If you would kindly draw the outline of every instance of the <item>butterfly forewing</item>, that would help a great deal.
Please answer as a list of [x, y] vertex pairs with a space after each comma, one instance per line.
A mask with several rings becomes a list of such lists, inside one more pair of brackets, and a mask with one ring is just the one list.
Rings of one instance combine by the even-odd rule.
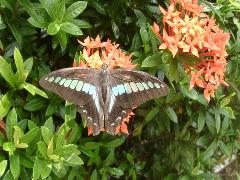
[[[116, 128], [123, 120], [132, 109], [135, 108], [144, 102], [148, 100], [156, 98], [167, 95], [168, 91], [168, 87], [159, 79], [148, 74], [143, 72], [121, 69], [117, 69], [112, 71], [109, 77], [110, 86], [109, 89], [110, 89], [108, 105], [108, 113], [107, 117], [108, 117], [105, 121], [105, 127], [107, 131], [111, 132], [115, 130]], [[106, 118], [106, 114], [105, 117]]]
[[104, 128], [104, 115], [101, 104], [100, 100], [101, 92], [99, 89], [99, 82], [97, 78], [99, 74], [99, 71], [93, 69], [87, 68], [68, 68], [64, 69], [58, 70], [47, 75], [40, 80], [40, 85], [44, 88], [57, 94], [61, 97], [68, 101], [77, 105], [77, 109], [81, 114], [82, 116], [86, 118], [87, 122], [87, 126], [93, 130], [94, 135], [99, 134], [100, 130]]

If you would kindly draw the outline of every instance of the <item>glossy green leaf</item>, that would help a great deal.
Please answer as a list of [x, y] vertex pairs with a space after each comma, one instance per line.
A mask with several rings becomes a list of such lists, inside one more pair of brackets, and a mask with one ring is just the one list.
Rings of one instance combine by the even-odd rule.
[[12, 70], [11, 65], [7, 63], [7, 62], [4, 58], [0, 56], [0, 73], [3, 78], [13, 87], [16, 87], [14, 86], [18, 83], [17, 82], [15, 78], [15, 76]]
[[76, 25], [70, 22], [64, 22], [66, 23], [62, 23], [61, 26], [61, 30], [67, 33], [74, 35], [83, 35], [83, 34], [80, 28]]
[[53, 133], [49, 128], [42, 126], [41, 129], [42, 136], [46, 144], [50, 144], [49, 143], [53, 136]]
[[223, 107], [219, 109], [219, 112], [224, 115], [232, 119], [235, 119], [235, 116], [233, 111], [231, 107]]
[[24, 66], [23, 59], [20, 52], [17, 48], [15, 48], [14, 53], [14, 58], [17, 69], [17, 71], [19, 82], [21, 82], [25, 80], [24, 73]]
[[8, 141], [9, 139], [12, 143], [13, 139], [13, 129], [15, 125], [16, 127], [17, 123], [17, 114], [15, 109], [14, 108], [8, 113], [6, 121], [6, 128]]
[[216, 108], [215, 107], [214, 114], [215, 112], [215, 117], [216, 127], [217, 133], [219, 133], [221, 126], [221, 119], [219, 110]]
[[6, 169], [8, 162], [7, 160], [2, 160], [0, 163], [0, 177], [3, 175]]
[[64, 21], [68, 21], [75, 18], [76, 17], [80, 15], [87, 6], [87, 2], [85, 1], [78, 1], [74, 3], [69, 6], [66, 10], [64, 17]]
[[10, 155], [14, 153], [13, 152], [17, 149], [16, 148], [13, 142], [5, 142], [3, 145], [3, 150], [9, 152]]
[[179, 76], [178, 67], [178, 62], [176, 60], [172, 59], [169, 63], [169, 76], [171, 81], [172, 81], [176, 80]]
[[154, 108], [147, 114], [145, 118], [145, 122], [147, 123], [154, 119], [158, 114], [160, 110], [159, 111], [159, 107], [156, 107]]
[[58, 33], [60, 29], [61, 26], [60, 25], [58, 22], [54, 21], [55, 22], [52, 22], [48, 25], [47, 32], [49, 35], [54, 35]]
[[102, 143], [102, 146], [105, 147], [111, 148], [115, 148], [119, 146], [124, 143], [125, 139], [124, 137], [120, 138], [119, 138], [112, 141]]
[[11, 96], [9, 92], [7, 93], [3, 96], [2, 97], [0, 101], [0, 119], [1, 119], [6, 116], [9, 111], [11, 107], [11, 102], [10, 100]]
[[79, 166], [83, 164], [84, 164], [83, 160], [78, 156], [74, 154], [71, 155], [66, 157], [65, 156], [65, 161], [72, 166]]
[[41, 176], [43, 179], [48, 178], [52, 170], [52, 164], [48, 164], [48, 161], [44, 160], [40, 160], [41, 170]]
[[112, 30], [114, 34], [114, 36], [117, 40], [119, 37], [119, 28], [116, 22], [114, 21], [111, 22], [112, 26]]
[[26, 143], [28, 144], [30, 143], [38, 138], [39, 138], [40, 130], [41, 129], [37, 127], [35, 128], [34, 128], [29, 131], [24, 135], [20, 138], [20, 142], [22, 143]]
[[120, 177], [120, 176], [124, 175], [124, 173], [121, 169], [117, 168], [108, 168], [108, 171], [114, 176]]
[[165, 111], [168, 116], [173, 122], [178, 123], [178, 120], [177, 115], [174, 110], [173, 108], [168, 106]]
[[219, 146], [221, 150], [226, 156], [230, 157], [231, 155], [230, 149], [228, 147], [224, 142], [220, 140], [219, 142]]
[[154, 54], [148, 57], [143, 61], [141, 66], [144, 67], [155, 67], [159, 66], [162, 62], [161, 56], [162, 58], [162, 53], [157, 53], [155, 54]]
[[203, 160], [206, 160], [211, 157], [214, 153], [218, 146], [218, 142], [215, 140], [214, 140], [207, 149], [202, 155], [203, 156]]
[[11, 23], [8, 23], [8, 25], [12, 32], [18, 44], [22, 45], [22, 43], [23, 39], [22, 34], [19, 27], [15, 24]]
[[184, 86], [181, 86], [180, 89], [184, 96], [194, 100], [197, 100], [198, 96], [198, 94], [195, 89], [193, 89], [189, 90], [189, 88]]
[[34, 162], [33, 171], [33, 179], [36, 180], [34, 179], [39, 179], [41, 174], [41, 166], [40, 159], [37, 157], [36, 157]]
[[33, 99], [28, 102], [28, 103], [24, 105], [24, 109], [28, 111], [32, 111], [31, 112], [39, 110], [45, 107], [46, 103], [42, 98], [33, 98]]
[[201, 132], [203, 130], [205, 123], [206, 119], [205, 114], [203, 111], [200, 111], [198, 115], [198, 132]]
[[61, 20], [61, 18], [65, 13], [65, 1], [61, 0], [39, 0], [42, 5], [45, 9], [52, 19], [53, 20]]
[[21, 85], [24, 89], [25, 89], [30, 93], [33, 95], [36, 95], [37, 94], [43, 97], [48, 98], [47, 94], [42, 90], [29, 83], [26, 83], [26, 82]]
[[38, 145], [38, 150], [42, 156], [46, 159], [47, 159], [47, 148], [46, 144], [42, 141], [40, 141], [36, 144]]
[[10, 168], [12, 174], [15, 179], [17, 179], [19, 177], [20, 173], [20, 162], [19, 157], [17, 153], [15, 153], [9, 156]]
[[90, 28], [92, 27], [90, 23], [86, 21], [78, 19], [74, 19], [70, 21], [72, 23], [76, 25], [81, 29]]
[[101, 14], [105, 15], [106, 13], [106, 12], [103, 6], [100, 2], [93, 0], [89, 0], [89, 2], [90, 6], [91, 6], [96, 9], [96, 11], [100, 13]]

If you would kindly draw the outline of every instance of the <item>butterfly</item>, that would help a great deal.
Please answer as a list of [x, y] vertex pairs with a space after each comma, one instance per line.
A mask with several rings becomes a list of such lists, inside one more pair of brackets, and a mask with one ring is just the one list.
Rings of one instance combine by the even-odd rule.
[[120, 68], [110, 69], [104, 63], [100, 69], [77, 67], [66, 68], [54, 71], [43, 77], [40, 81], [40, 85], [44, 88], [57, 94], [64, 99], [76, 105], [77, 111], [86, 119], [87, 127], [92, 129], [94, 135], [99, 134], [101, 130], [104, 130], [111, 134], [116, 134], [116, 129], [132, 110], [144, 102], [148, 100], [168, 95], [168, 88], [166, 84], [159, 79], [146, 73], [141, 71], [124, 69]]

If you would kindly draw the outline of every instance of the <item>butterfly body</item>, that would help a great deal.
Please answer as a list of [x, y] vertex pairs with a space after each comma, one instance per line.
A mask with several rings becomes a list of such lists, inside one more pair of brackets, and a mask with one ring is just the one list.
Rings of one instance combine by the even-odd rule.
[[85, 68], [76, 67], [57, 70], [43, 77], [40, 81], [40, 85], [46, 89], [54, 92], [66, 100], [75, 104], [77, 108], [78, 112], [80, 112], [82, 116], [86, 118], [87, 122], [87, 126], [93, 130], [93, 135], [97, 135], [102, 129], [112, 134], [116, 134], [116, 129], [120, 124], [124, 118], [126, 118], [133, 108], [137, 107], [145, 101], [151, 99], [167, 95], [168, 89], [166, 85], [161, 80], [146, 73], [139, 71], [120, 69], [108, 69], [107, 65], [104, 64], [101, 69]]

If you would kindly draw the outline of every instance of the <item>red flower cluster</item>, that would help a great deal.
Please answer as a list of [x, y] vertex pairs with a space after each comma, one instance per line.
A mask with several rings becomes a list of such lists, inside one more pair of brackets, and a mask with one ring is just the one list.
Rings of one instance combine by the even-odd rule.
[[[121, 67], [122, 68], [128, 69], [132, 69], [136, 67], [136, 65], [132, 64], [131, 61], [131, 55], [128, 55], [120, 49], [118, 44], [114, 44], [109, 40], [102, 42], [99, 36], [97, 36], [96, 39], [91, 38], [87, 37], [84, 41], [84, 42], [79, 41], [80, 44], [84, 46], [81, 57], [80, 62], [74, 61], [73, 65], [74, 67], [78, 66], [83, 67], [89, 67], [93, 68], [100, 69], [103, 64], [107, 64], [109, 69]], [[116, 132], [116, 134], [121, 133], [129, 134], [128, 133], [128, 129], [126, 123], [128, 123], [130, 118], [133, 114], [132, 112], [128, 114], [128, 117], [123, 120], [121, 124], [117, 127]], [[88, 130], [88, 135], [92, 135], [92, 130], [90, 127]]]
[[226, 57], [227, 55], [226, 48], [229, 38], [229, 34], [222, 31], [216, 24], [214, 19], [209, 17], [207, 14], [203, 13], [203, 7], [198, 5], [198, 0], [170, 0], [171, 4], [166, 12], [161, 6], [160, 10], [163, 14], [163, 31], [161, 35], [159, 27], [155, 22], [153, 25], [153, 30], [157, 36], [164, 42], [159, 47], [159, 49], [168, 49], [172, 53], [174, 58], [177, 53], [182, 54], [189, 54], [200, 58], [200, 62], [196, 63], [194, 66], [190, 67], [186, 63], [185, 66], [186, 71], [190, 74], [192, 78], [190, 84], [190, 89], [196, 86], [204, 89], [204, 95], [207, 100], [210, 101], [210, 97], [214, 97], [215, 90], [222, 84], [229, 86], [224, 80], [224, 73], [226, 70]]

